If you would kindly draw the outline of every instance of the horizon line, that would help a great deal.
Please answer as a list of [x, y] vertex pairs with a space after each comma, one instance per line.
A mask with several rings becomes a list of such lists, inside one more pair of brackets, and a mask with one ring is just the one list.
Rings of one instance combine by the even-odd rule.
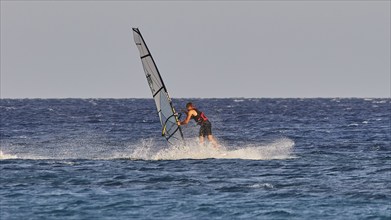
[[[391, 95], [390, 97], [361, 97], [357, 96], [345, 97], [317, 97], [313, 96], [315, 97], [171, 97], [171, 99], [391, 99]], [[153, 98], [141, 97], [0, 97], [0, 99], [16, 99], [14, 100], [21, 99], [152, 99], [153, 101]]]

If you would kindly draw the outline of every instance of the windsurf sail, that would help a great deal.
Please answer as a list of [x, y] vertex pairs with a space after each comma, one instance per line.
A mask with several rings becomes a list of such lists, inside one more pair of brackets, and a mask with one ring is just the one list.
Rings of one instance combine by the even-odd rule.
[[181, 127], [176, 124], [179, 120], [179, 115], [175, 111], [170, 97], [154, 60], [138, 28], [133, 28], [133, 32], [134, 40], [139, 51], [142, 64], [145, 74], [155, 102], [162, 127], [162, 136], [164, 136], [169, 143], [177, 145], [184, 143], [184, 139]]

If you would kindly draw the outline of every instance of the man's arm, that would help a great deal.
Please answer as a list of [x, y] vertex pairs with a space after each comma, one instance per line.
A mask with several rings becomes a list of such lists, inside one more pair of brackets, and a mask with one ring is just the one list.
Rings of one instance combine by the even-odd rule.
[[179, 120], [178, 125], [184, 125], [188, 124], [190, 120], [194, 113], [194, 110], [189, 110], [191, 111], [187, 112], [187, 116], [186, 119], [181, 122]]

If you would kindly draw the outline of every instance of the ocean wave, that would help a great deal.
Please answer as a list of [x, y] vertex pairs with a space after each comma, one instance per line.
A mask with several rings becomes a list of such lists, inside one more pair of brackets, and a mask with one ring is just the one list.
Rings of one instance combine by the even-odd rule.
[[4, 152], [0, 150], [0, 160], [11, 159], [16, 159], [19, 158], [15, 155], [4, 153], [2, 153]]
[[172, 146], [166, 147], [162, 146], [161, 142], [156, 142], [152, 139], [142, 139], [139, 143], [130, 145], [126, 148], [109, 150], [111, 149], [107, 147], [87, 146], [83, 143], [76, 144], [72, 143], [64, 144], [54, 152], [31, 152], [18, 155], [14, 154], [6, 154], [0, 151], [0, 159], [15, 159], [38, 160], [73, 160], [77, 159], [98, 160], [112, 160], [121, 159], [144, 160], [159, 160], [208, 159], [230, 159], [261, 160], [286, 159], [294, 158], [293, 153], [293, 148], [295, 144], [293, 140], [286, 138], [282, 138], [267, 144], [255, 143], [236, 146], [231, 146], [227, 147], [223, 145], [217, 148], [208, 145], [202, 146], [198, 143], [197, 139], [189, 140], [186, 146]]

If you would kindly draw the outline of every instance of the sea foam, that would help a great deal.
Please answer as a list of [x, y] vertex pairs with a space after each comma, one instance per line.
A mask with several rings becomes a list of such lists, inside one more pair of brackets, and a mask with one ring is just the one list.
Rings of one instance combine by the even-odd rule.
[[10, 159], [14, 159], [19, 158], [15, 155], [10, 154], [2, 153], [4, 152], [0, 150], [0, 160]]
[[293, 158], [293, 153], [294, 141], [287, 138], [283, 138], [274, 141], [268, 144], [249, 144], [242, 146], [234, 146], [226, 147], [222, 146], [215, 148], [209, 145], [203, 146], [194, 141], [193, 141], [185, 146], [172, 146], [156, 151], [156, 146], [154, 146], [153, 142], [144, 142], [137, 147], [135, 149], [129, 156], [131, 159], [154, 160], [169, 160], [192, 159], [208, 159], [212, 158], [219, 159], [236, 159], [259, 160], [286, 159]]

